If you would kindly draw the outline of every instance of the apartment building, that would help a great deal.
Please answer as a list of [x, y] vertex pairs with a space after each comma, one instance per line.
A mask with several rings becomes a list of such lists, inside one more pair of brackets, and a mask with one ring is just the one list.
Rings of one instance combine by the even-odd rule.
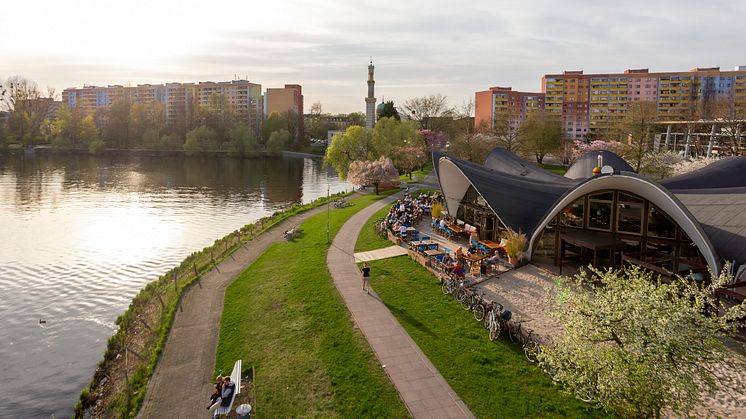
[[274, 112], [281, 114], [287, 111], [293, 111], [303, 116], [303, 101], [302, 86], [295, 84], [285, 84], [283, 88], [266, 88], [265, 103], [266, 107], [265, 112], [267, 116]]
[[491, 87], [488, 91], [475, 92], [475, 125], [478, 129], [484, 127], [495, 128], [496, 121], [506, 117], [511, 129], [517, 129], [527, 116], [531, 112], [545, 107], [545, 95], [541, 93], [513, 91], [511, 87]]
[[545, 109], [550, 113], [562, 118], [564, 129], [569, 139], [584, 139], [590, 137], [603, 137], [625, 115], [630, 104], [638, 102], [655, 102], [660, 120], [685, 120], [693, 118], [703, 103], [714, 101], [733, 101], [737, 108], [746, 111], [746, 69], [742, 66], [730, 71], [721, 71], [719, 67], [694, 68], [686, 72], [670, 72], [652, 73], [647, 69], [628, 69], [622, 73], [610, 74], [585, 74], [581, 71], [566, 71], [561, 74], [549, 74], [542, 77], [542, 91], [545, 96]]
[[67, 88], [62, 93], [62, 102], [72, 109], [77, 109], [87, 113], [92, 113], [101, 108], [107, 108], [115, 101], [124, 98], [134, 103], [151, 103], [155, 102], [163, 104], [167, 125], [172, 126], [188, 120], [192, 117], [197, 106], [208, 106], [212, 95], [221, 96], [221, 102], [229, 105], [249, 127], [257, 130], [261, 127], [263, 108], [263, 99], [261, 93], [261, 85], [243, 79], [223, 82], [171, 83], [154, 85], [148, 84], [133, 86], [109, 85], [105, 87], [86, 85], [82, 88]]

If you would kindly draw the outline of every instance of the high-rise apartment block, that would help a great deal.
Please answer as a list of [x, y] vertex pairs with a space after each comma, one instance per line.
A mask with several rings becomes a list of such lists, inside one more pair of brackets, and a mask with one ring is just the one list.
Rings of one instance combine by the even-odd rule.
[[[685, 72], [668, 72], [652, 73], [647, 69], [631, 69], [616, 74], [585, 74], [581, 71], [565, 71], [561, 74], [548, 74], [542, 77], [543, 109], [551, 115], [561, 118], [568, 139], [584, 139], [590, 137], [604, 137], [618, 121], [624, 117], [630, 104], [642, 102], [655, 103], [659, 120], [675, 121], [696, 118], [698, 110], [705, 104], [715, 102], [728, 102], [742, 115], [746, 115], [746, 67], [740, 66], [731, 71], [721, 71], [719, 67], [695, 68]], [[504, 100], [520, 108], [517, 92], [512, 95], [504, 88], [491, 88], [489, 92], [476, 92], [475, 113], [478, 122], [489, 119], [494, 127], [494, 117], [504, 111]], [[508, 110], [517, 124], [524, 120], [526, 113]]]
[[478, 129], [485, 127], [495, 128], [496, 120], [503, 119], [508, 122], [510, 129], [516, 129], [529, 113], [535, 110], [544, 108], [544, 93], [538, 93], [513, 91], [511, 87], [491, 87], [488, 91], [476, 92], [475, 97], [475, 125]]
[[288, 111], [293, 111], [302, 116], [304, 107], [302, 89], [301, 85], [293, 84], [285, 84], [284, 88], [267, 88], [265, 95], [265, 115], [269, 115], [275, 112], [281, 114]]
[[65, 89], [62, 94], [62, 102], [72, 109], [77, 109], [87, 113], [92, 113], [101, 108], [107, 108], [114, 102], [120, 99], [127, 99], [134, 103], [144, 103], [157, 102], [163, 104], [167, 124], [171, 126], [178, 123], [189, 119], [198, 105], [207, 106], [212, 96], [217, 95], [235, 111], [246, 125], [253, 129], [259, 129], [263, 116], [263, 104], [261, 92], [261, 85], [244, 80], [235, 80], [227, 82], [169, 83], [162, 85], [152, 85], [148, 84], [133, 86], [110, 85], [105, 87], [91, 86]]

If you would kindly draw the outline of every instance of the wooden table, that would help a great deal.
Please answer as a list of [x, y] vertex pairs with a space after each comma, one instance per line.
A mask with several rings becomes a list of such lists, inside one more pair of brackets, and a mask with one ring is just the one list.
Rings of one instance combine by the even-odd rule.
[[479, 268], [480, 262], [489, 257], [488, 255], [484, 254], [478, 254], [474, 255], [466, 254], [463, 257], [465, 261], [469, 264], [470, 270], [475, 270], [475, 263], [476, 265], [476, 270], [480, 269]]
[[441, 255], [445, 253], [441, 250], [435, 249], [428, 249], [430, 250], [425, 250], [424, 253], [426, 256], [431, 257]]
[[464, 232], [465, 231], [464, 228], [459, 226], [455, 224], [447, 224], [446, 227], [454, 232], [454, 233], [459, 234]]
[[609, 236], [604, 233], [584, 230], [568, 230], [561, 232], [560, 255], [559, 261], [560, 275], [562, 271], [563, 261], [565, 257], [565, 250], [566, 244], [570, 244], [582, 248], [590, 249], [593, 253], [593, 267], [597, 266], [597, 254], [599, 250], [610, 250], [611, 263], [614, 267], [616, 260], [616, 250], [625, 246], [625, 242]]
[[481, 240], [477, 242], [490, 250], [500, 249], [504, 250], [504, 246], [502, 246], [500, 242], [493, 241], [487, 240]]

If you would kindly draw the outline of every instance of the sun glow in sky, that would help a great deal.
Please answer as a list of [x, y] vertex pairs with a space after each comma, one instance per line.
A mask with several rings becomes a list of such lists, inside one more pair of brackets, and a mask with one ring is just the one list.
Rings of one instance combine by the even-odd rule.
[[326, 0], [304, 1], [181, 1], [33, 0], [5, 2], [0, 13], [0, 78], [19, 74], [58, 91], [70, 86], [231, 80], [236, 74], [271, 88], [288, 83], [303, 84], [306, 106], [320, 100], [328, 112], [363, 111], [368, 56], [373, 56], [376, 66], [376, 97], [399, 102], [414, 96], [436, 93], [446, 94], [454, 105], [472, 98], [475, 91], [498, 85], [539, 92], [541, 75], [582, 68], [587, 72], [620, 72], [628, 68], [650, 67], [651, 71], [687, 70], [693, 67], [721, 66], [722, 70], [746, 64], [744, 53], [746, 2], [678, 0], [609, 2], [587, 1], [473, 1], [465, 2], [416, 0], [400, 2]]

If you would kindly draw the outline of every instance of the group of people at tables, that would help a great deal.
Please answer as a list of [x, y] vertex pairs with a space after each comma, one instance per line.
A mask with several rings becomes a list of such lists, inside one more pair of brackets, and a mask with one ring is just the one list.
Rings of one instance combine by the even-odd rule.
[[472, 270], [476, 270], [478, 265], [481, 276], [486, 274], [489, 269], [495, 267], [500, 264], [506, 264], [507, 262], [499, 252], [500, 248], [489, 250], [483, 246], [479, 246], [478, 236], [473, 234], [466, 250], [460, 245], [452, 254], [447, 248], [440, 252], [438, 243], [430, 240], [423, 240], [410, 242], [410, 247], [420, 253], [432, 258], [436, 261], [433, 265], [448, 273], [461, 277], [465, 277], [467, 273]]
[[408, 193], [403, 198], [396, 201], [391, 207], [384, 221], [388, 229], [404, 241], [410, 240], [418, 236], [419, 232], [411, 226], [422, 219], [423, 214], [430, 212], [430, 209], [435, 202], [442, 201], [442, 195], [436, 192], [432, 194], [421, 194], [415, 197]]

